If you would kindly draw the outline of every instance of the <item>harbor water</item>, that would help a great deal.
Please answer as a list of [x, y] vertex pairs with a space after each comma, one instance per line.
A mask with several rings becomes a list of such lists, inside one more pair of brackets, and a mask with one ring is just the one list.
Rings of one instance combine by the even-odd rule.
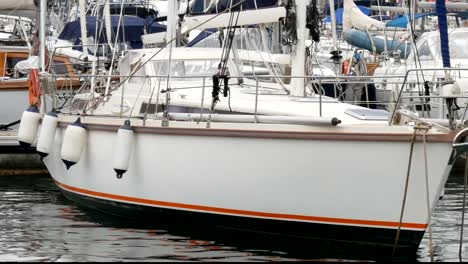
[[[344, 248], [331, 247], [319, 248], [308, 245], [302, 245], [292, 250], [277, 250], [274, 240], [268, 245], [250, 243], [252, 239], [224, 239], [203, 230], [185, 230], [158, 225], [157, 220], [151, 225], [143, 226], [132, 220], [124, 219], [79, 207], [65, 198], [54, 184], [51, 177], [47, 175], [6, 175], [0, 177], [0, 261], [291, 261], [300, 260], [315, 261], [358, 260], [373, 261], [378, 259], [363, 254], [357, 258], [354, 254], [346, 255]], [[446, 186], [444, 198], [440, 200], [432, 218], [431, 227], [435, 261], [458, 261], [458, 253], [460, 242], [463, 190], [463, 175], [452, 173]], [[409, 256], [417, 261], [426, 262], [432, 260], [428, 251], [429, 239], [429, 232], [427, 231], [416, 256]], [[463, 246], [463, 258], [468, 260], [468, 239]]]

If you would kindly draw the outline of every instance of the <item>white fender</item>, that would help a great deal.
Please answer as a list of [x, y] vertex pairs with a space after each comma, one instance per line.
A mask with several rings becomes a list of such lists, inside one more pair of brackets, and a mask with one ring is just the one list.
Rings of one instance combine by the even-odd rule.
[[462, 95], [462, 93], [460, 87], [456, 84], [446, 84], [441, 87], [440, 90], [439, 94], [444, 97], [453, 98], [455, 98]]
[[130, 121], [126, 120], [123, 126], [119, 128], [117, 135], [115, 147], [113, 153], [114, 153], [113, 162], [113, 167], [117, 175], [117, 178], [121, 178], [124, 173], [128, 170], [131, 157], [133, 151], [134, 141], [134, 131], [130, 125]]
[[41, 128], [38, 139], [38, 143], [36, 149], [42, 160], [46, 156], [50, 153], [52, 147], [55, 136], [56, 129], [58, 124], [58, 117], [57, 113], [53, 112], [48, 112], [44, 117], [42, 123]]
[[37, 107], [33, 105], [23, 112], [21, 119], [20, 125], [18, 131], [18, 140], [20, 145], [24, 147], [30, 147], [33, 143], [36, 138], [41, 116]]
[[61, 154], [62, 160], [65, 164], [68, 169], [79, 161], [86, 144], [87, 134], [86, 128], [81, 124], [80, 117], [75, 122], [69, 125], [66, 129], [61, 150]]

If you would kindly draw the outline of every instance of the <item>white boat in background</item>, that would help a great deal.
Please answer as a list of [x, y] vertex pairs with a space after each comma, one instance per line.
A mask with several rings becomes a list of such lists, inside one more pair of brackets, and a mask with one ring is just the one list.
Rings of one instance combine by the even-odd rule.
[[32, 38], [33, 24], [30, 17], [22, 17], [10, 15], [3, 15], [3, 11], [7, 14], [15, 11], [28, 11], [36, 13], [36, 7], [33, 0], [18, 1], [6, 0], [0, 2], [0, 23], [2, 30], [0, 37], [0, 94], [1, 98], [0, 109], [0, 125], [4, 125], [19, 119], [21, 114], [28, 105], [28, 81], [25, 74], [21, 73], [15, 72], [15, 67], [18, 62], [26, 59], [30, 56]]
[[[38, 148], [52, 177], [65, 196], [81, 205], [118, 215], [155, 222], [169, 220], [195, 226], [199, 224], [290, 238], [347, 242], [386, 249], [385, 254], [391, 254], [392, 248], [404, 252], [416, 252], [444, 186], [456, 155], [452, 144], [463, 144], [468, 132], [458, 126], [452, 129], [418, 119], [406, 111], [389, 112], [352, 105], [318, 94], [306, 97], [305, 62], [305, 1], [295, 1], [297, 40], [290, 54], [265, 53], [231, 49], [229, 45], [222, 48], [192, 48], [174, 47], [175, 29], [177, 2], [173, 1], [168, 8], [168, 37], [167, 48], [128, 51], [120, 61], [120, 78], [104, 93], [89, 92], [76, 95], [68, 108], [44, 115], [32, 111], [24, 113], [20, 140], [25, 144], [32, 144], [39, 130]], [[267, 65], [272, 74], [259, 76], [243, 74], [243, 66], [260, 64]], [[290, 68], [291, 74], [277, 75], [271, 69]], [[450, 100], [459, 95], [455, 90], [445, 96]], [[111, 78], [107, 74], [97, 78]]]
[[[461, 78], [465, 79], [468, 78], [468, 56], [466, 52], [468, 45], [466, 41], [468, 37], [468, 27], [449, 29], [449, 44], [451, 61], [453, 69], [448, 72], [443, 70], [439, 31], [424, 32], [417, 40], [415, 46], [411, 48], [407, 59], [402, 61], [398, 60], [393, 60], [383, 61], [380, 66], [375, 69], [375, 75], [400, 76], [400, 78], [394, 78], [391, 83], [376, 81], [376, 86], [380, 91], [384, 91], [386, 98], [381, 98], [382, 101], [396, 101], [399, 95], [399, 88], [397, 82], [403, 82], [406, 72], [410, 71], [406, 79], [407, 85], [404, 90], [404, 95], [411, 95], [417, 93], [422, 93], [426, 95], [441, 94], [441, 89], [447, 80]], [[417, 102], [414, 108], [422, 116], [445, 119], [447, 111], [444, 107], [444, 103], [438, 99], [433, 99]], [[467, 103], [466, 99], [462, 99], [457, 103], [461, 108], [458, 112], [458, 116], [462, 118]], [[463, 90], [461, 94], [468, 95], [468, 90]], [[422, 71], [416, 71], [419, 69], [425, 69]]]
[[0, 1], [0, 23], [2, 30], [0, 34], [0, 174], [4, 174], [7, 171], [23, 169], [44, 169], [44, 165], [34, 153], [34, 148], [20, 149], [17, 136], [17, 130], [20, 118], [24, 108], [28, 106], [28, 94], [29, 84], [27, 79], [21, 74], [15, 74], [15, 66], [20, 61], [25, 60], [29, 57], [31, 46], [31, 40], [32, 22], [31, 18], [36, 15], [36, 6], [33, 0], [18, 1], [10, 0]]

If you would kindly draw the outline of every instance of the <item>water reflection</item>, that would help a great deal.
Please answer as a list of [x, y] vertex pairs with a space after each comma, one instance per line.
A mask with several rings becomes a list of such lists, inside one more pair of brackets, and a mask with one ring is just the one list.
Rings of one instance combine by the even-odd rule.
[[[439, 202], [432, 217], [431, 227], [432, 231], [432, 238], [434, 246], [434, 261], [459, 261], [459, 254], [460, 238], [463, 198], [463, 177], [462, 173], [453, 173], [446, 184], [445, 195]], [[423, 240], [418, 252], [419, 257], [418, 261], [430, 261], [429, 248], [429, 233], [426, 232]], [[466, 235], [463, 242], [462, 256], [465, 261], [468, 260], [468, 238]], [[467, 214], [465, 214], [465, 235], [468, 231], [466, 226], [467, 220]]]
[[[80, 208], [62, 196], [48, 175], [35, 176], [14, 176], [0, 177], [0, 261], [215, 261], [288, 261], [301, 260], [316, 261], [358, 260], [377, 260], [369, 255], [350, 254], [348, 250], [327, 245], [318, 246], [307, 244], [288, 248], [283, 241], [272, 241], [259, 247], [254, 238], [246, 240], [241, 237], [230, 237], [226, 240], [215, 231], [208, 233], [204, 230], [186, 230], [165, 226], [143, 226], [131, 220], [122, 219], [97, 212]], [[463, 178], [458, 175], [452, 175], [447, 184], [444, 198], [440, 201], [434, 213], [432, 224], [433, 239], [436, 261], [458, 261], [458, 253], [460, 230], [463, 183]], [[429, 237], [427, 231], [415, 260], [420, 261], [431, 261], [428, 251]], [[467, 243], [462, 257], [468, 259]]]
[[239, 250], [233, 247], [220, 244], [215, 241], [199, 240], [190, 237], [171, 234], [164, 230], [144, 228], [128, 221], [79, 208], [64, 198], [53, 184], [48, 176], [11, 176], [0, 178], [0, 261], [152, 261], [156, 260], [165, 261], [211, 261], [218, 260], [241, 261], [278, 261], [292, 259], [283, 257], [284, 253], [267, 251], [259, 252], [244, 250]]

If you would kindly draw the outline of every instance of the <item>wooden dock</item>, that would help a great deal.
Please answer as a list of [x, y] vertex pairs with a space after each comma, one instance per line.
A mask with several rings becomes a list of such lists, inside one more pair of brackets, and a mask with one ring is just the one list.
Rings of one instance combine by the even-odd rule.
[[7, 131], [0, 131], [0, 175], [15, 175], [38, 174], [46, 174], [48, 173], [46, 168], [33, 147], [25, 149], [20, 146], [17, 139], [17, 132], [14, 130]]

